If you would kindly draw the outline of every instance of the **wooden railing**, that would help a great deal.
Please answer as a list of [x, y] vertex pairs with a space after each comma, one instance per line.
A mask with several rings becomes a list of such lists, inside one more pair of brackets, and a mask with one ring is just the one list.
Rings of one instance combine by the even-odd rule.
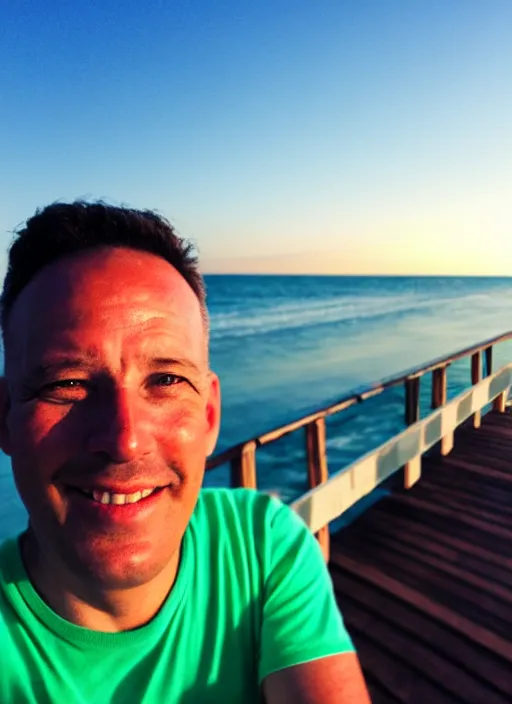
[[[421, 367], [413, 369], [346, 397], [333, 404], [301, 418], [232, 447], [208, 460], [206, 469], [209, 470], [229, 462], [231, 469], [231, 487], [257, 488], [256, 451], [260, 448], [304, 427], [308, 478], [310, 491], [291, 506], [300, 513], [316, 534], [325, 556], [329, 555], [329, 540], [328, 523], [334, 516], [318, 525], [309, 520], [304, 507], [310, 502], [310, 494], [317, 496], [321, 487], [323, 495], [333, 479], [329, 480], [326, 449], [326, 430], [325, 419], [381, 393], [387, 389], [401, 384], [405, 384], [405, 421], [408, 426], [414, 426], [419, 438], [422, 433], [429, 432], [429, 437], [418, 444], [422, 451], [415, 452], [409, 457], [407, 452], [403, 452], [404, 479], [406, 487], [412, 486], [418, 479], [421, 471], [421, 454], [429, 447], [439, 442], [441, 454], [447, 454], [453, 447], [454, 430], [459, 423], [446, 420], [450, 415], [433, 414], [420, 423], [420, 379], [428, 373], [432, 373], [432, 410], [454, 407], [458, 419], [462, 417], [470, 406], [474, 427], [480, 427], [481, 409], [491, 400], [494, 409], [504, 411], [509, 386], [510, 368], [506, 367], [493, 375], [493, 346], [512, 339], [512, 331], [504, 334], [435, 360]], [[466, 357], [471, 357], [471, 389], [447, 405], [447, 370], [451, 363]], [[392, 439], [389, 443], [403, 443], [405, 447], [415, 434], [406, 430]], [[381, 456], [389, 442], [363, 458], [366, 462], [369, 456]], [[339, 474], [349, 476], [352, 468], [361, 463], [359, 460]], [[438, 433], [428, 429], [428, 422], [439, 424]], [[382, 480], [381, 473], [377, 472], [373, 488]], [[344, 511], [349, 507], [344, 499], [341, 503]], [[400, 465], [386, 472], [386, 476], [398, 469]]]

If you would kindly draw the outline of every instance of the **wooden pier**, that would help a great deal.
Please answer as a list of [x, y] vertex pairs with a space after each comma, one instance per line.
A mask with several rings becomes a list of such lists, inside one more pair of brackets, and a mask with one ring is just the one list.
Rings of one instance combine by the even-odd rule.
[[[493, 347], [512, 338], [511, 331], [376, 385], [300, 419], [233, 447], [208, 461], [208, 469], [230, 462], [232, 486], [257, 487], [256, 449], [289, 433], [303, 430], [310, 490], [291, 504], [318, 539], [329, 567], [340, 609], [357, 649], [374, 704], [504, 704], [512, 702], [512, 414], [507, 403], [512, 385], [512, 362], [493, 372]], [[404, 387], [406, 429], [341, 471], [332, 473], [327, 466], [325, 419], [401, 383]], [[470, 358], [468, 390], [447, 402], [447, 381], [450, 364], [465, 357]], [[336, 533], [332, 524], [366, 497], [373, 496], [377, 487], [385, 487], [382, 497]], [[420, 381], [432, 373], [432, 413], [420, 419]]]
[[413, 704], [504, 704], [512, 701], [512, 415], [493, 412], [484, 417], [479, 431], [467, 424], [457, 431], [454, 450], [446, 457], [439, 455], [424, 459], [421, 479], [412, 489], [392, 492], [373, 506], [346, 528], [331, 537], [330, 569], [339, 604], [347, 626], [355, 642], [374, 704], [402, 703]]

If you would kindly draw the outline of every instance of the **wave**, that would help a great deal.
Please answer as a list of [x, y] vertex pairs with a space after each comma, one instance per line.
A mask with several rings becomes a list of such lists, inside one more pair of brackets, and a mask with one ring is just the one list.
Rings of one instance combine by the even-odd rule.
[[458, 296], [439, 298], [428, 296], [418, 296], [411, 300], [411, 296], [347, 296], [315, 300], [298, 300], [279, 303], [272, 307], [260, 307], [256, 310], [245, 307], [228, 311], [211, 313], [211, 338], [242, 337], [267, 333], [278, 330], [282, 331], [336, 323], [353, 324], [362, 321], [376, 320], [399, 314], [413, 314], [442, 306], [445, 313], [447, 305], [466, 306], [470, 303], [475, 304], [478, 299], [482, 303], [490, 297], [485, 294], [472, 294], [462, 297]]

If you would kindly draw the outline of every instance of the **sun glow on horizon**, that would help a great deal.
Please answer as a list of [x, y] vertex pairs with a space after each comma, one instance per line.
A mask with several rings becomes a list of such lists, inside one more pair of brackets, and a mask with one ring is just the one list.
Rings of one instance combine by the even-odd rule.
[[[50, 202], [90, 196], [137, 208], [154, 208], [167, 217], [183, 237], [196, 241], [204, 271], [261, 273], [508, 275], [512, 270], [512, 81], [511, 2], [469, 3], [465, 0], [414, 2], [370, 0], [362, 4], [336, 1], [280, 3], [186, 3], [178, 10], [173, 3], [123, 5], [117, 0], [107, 0], [84, 11], [78, 24], [73, 7], [62, 8], [57, 25], [51, 13], [34, 3], [30, 16], [0, 3], [0, 22], [5, 40], [0, 47], [0, 63], [10, 67], [2, 78], [2, 95], [10, 108], [0, 113], [0, 194], [0, 246], [4, 253], [14, 227]], [[105, 12], [117, 21], [105, 22]]]

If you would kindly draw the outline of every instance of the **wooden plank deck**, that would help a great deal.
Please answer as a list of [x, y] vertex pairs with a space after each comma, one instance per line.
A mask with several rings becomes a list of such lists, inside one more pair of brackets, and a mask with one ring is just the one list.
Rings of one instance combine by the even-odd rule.
[[423, 459], [423, 472], [420, 481], [409, 491], [396, 490], [373, 506], [350, 525], [332, 536], [330, 568], [339, 604], [358, 651], [374, 704], [448, 704], [464, 702], [470, 704], [503, 704], [512, 702], [512, 414], [492, 412], [482, 418], [482, 427], [476, 430], [467, 424], [456, 430], [454, 450], [446, 458], [434, 454]]

